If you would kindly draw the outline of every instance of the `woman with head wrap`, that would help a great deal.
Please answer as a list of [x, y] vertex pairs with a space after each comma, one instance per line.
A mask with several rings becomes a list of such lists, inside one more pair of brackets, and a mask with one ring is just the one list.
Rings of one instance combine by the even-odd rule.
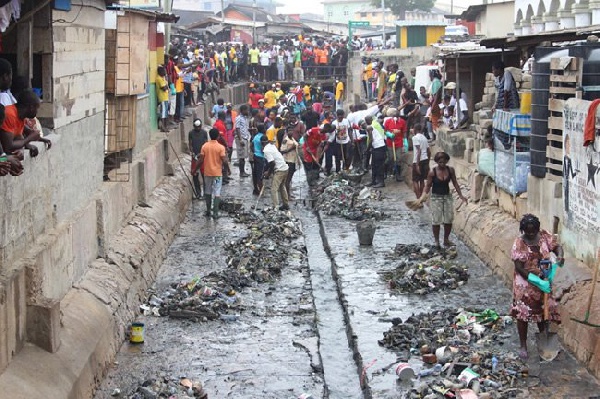
[[[520, 343], [519, 356], [524, 360], [528, 358], [527, 343], [528, 322], [536, 322], [541, 332], [543, 328], [543, 301], [544, 293], [550, 293], [550, 285], [553, 279], [553, 272], [545, 281], [541, 261], [557, 257], [557, 264], [562, 265], [564, 261], [562, 247], [558, 244], [553, 235], [544, 230], [540, 229], [540, 220], [532, 214], [525, 214], [521, 220], [519, 228], [521, 235], [516, 238], [511, 251], [511, 257], [515, 265], [515, 270], [513, 284], [513, 303], [510, 311], [512, 316], [517, 320], [517, 327]], [[556, 300], [550, 295], [548, 299], [550, 320], [560, 324], [560, 316]]]

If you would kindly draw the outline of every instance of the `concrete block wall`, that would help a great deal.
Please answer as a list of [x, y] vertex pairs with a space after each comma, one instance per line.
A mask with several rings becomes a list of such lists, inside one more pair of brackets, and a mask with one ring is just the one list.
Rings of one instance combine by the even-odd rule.
[[[67, 314], [74, 287], [95, 295], [102, 305], [110, 308], [105, 316], [111, 321], [103, 324], [101, 330], [90, 335], [90, 339], [104, 351], [108, 348], [113, 351], [102, 355], [103, 366], [92, 362], [81, 366], [86, 375], [78, 375], [87, 383], [82, 389], [89, 394], [97, 377], [116, 350], [117, 342], [124, 337], [125, 327], [136, 312], [141, 297], [153, 279], [191, 199], [190, 189], [179, 166], [171, 167], [166, 164], [167, 153], [171, 147], [166, 140], [173, 140], [173, 149], [182, 147], [182, 131], [191, 130], [192, 121], [189, 117], [182, 129], [173, 130], [167, 135], [153, 135], [152, 144], [133, 161], [130, 182], [106, 182], [71, 216], [59, 222], [35, 239], [33, 244], [11, 268], [0, 273], [0, 373], [8, 368], [23, 347], [26, 352], [39, 354], [40, 350], [59, 353], [63, 350], [68, 352], [72, 345], [65, 343], [72, 334], [78, 335], [76, 322], [81, 320], [80, 316], [72, 318], [73, 323], [69, 322]], [[177, 176], [170, 177], [171, 186], [164, 187], [165, 174], [169, 171]], [[151, 208], [136, 207], [142, 197], [151, 204]], [[189, 166], [189, 156], [179, 154], [185, 167]], [[39, 155], [51, 158], [55, 147], [50, 152]], [[98, 274], [98, 267], [102, 270], [101, 280]], [[26, 343], [27, 339], [38, 347]], [[5, 386], [0, 381], [0, 391]], [[96, 319], [88, 323], [99, 323]]]

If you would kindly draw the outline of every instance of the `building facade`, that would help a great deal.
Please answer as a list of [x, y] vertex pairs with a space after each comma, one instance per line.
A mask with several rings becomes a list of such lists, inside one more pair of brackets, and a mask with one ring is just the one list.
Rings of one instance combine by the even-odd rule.
[[596, 0], [516, 0], [513, 18], [515, 35], [528, 35], [543, 32], [564, 29], [577, 28], [600, 24], [600, 1]]

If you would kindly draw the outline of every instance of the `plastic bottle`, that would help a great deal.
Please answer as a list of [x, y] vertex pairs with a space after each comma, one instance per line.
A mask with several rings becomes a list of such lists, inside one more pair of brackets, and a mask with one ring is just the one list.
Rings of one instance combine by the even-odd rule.
[[442, 365], [438, 363], [433, 367], [428, 369], [424, 369], [419, 372], [419, 376], [422, 377], [424, 377], [432, 375], [439, 375], [442, 369]]
[[501, 387], [501, 384], [492, 380], [487, 379], [483, 380], [484, 387], [488, 387], [492, 388], [497, 389]]
[[492, 373], [495, 373], [497, 369], [498, 364], [498, 360], [494, 355], [492, 358]]

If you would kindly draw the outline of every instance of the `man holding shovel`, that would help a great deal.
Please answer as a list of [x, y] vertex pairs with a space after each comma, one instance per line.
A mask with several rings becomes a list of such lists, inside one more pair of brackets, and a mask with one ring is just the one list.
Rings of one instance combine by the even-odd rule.
[[[264, 178], [267, 179], [272, 173], [273, 177], [271, 191], [271, 196], [274, 207], [284, 211], [289, 210], [289, 200], [286, 188], [286, 181], [289, 168], [282, 155], [274, 144], [270, 142], [266, 135], [261, 138], [266, 166], [265, 167]], [[279, 207], [279, 196], [280, 196], [283, 204]]]
[[309, 186], [311, 186], [315, 184], [319, 177], [319, 173], [322, 169], [319, 161], [323, 153], [328, 142], [327, 139], [329, 133], [333, 131], [333, 128], [331, 124], [326, 123], [321, 128], [317, 127], [313, 127], [306, 132], [304, 136], [303, 150], [304, 164], [305, 169]]
[[213, 218], [218, 218], [218, 214], [220, 201], [222, 183], [223, 165], [229, 170], [228, 158], [225, 148], [218, 140], [220, 134], [217, 129], [213, 128], [209, 131], [210, 141], [203, 145], [200, 152], [197, 168], [203, 165], [204, 169], [205, 193], [206, 209], [205, 216], [211, 217], [211, 208]]

